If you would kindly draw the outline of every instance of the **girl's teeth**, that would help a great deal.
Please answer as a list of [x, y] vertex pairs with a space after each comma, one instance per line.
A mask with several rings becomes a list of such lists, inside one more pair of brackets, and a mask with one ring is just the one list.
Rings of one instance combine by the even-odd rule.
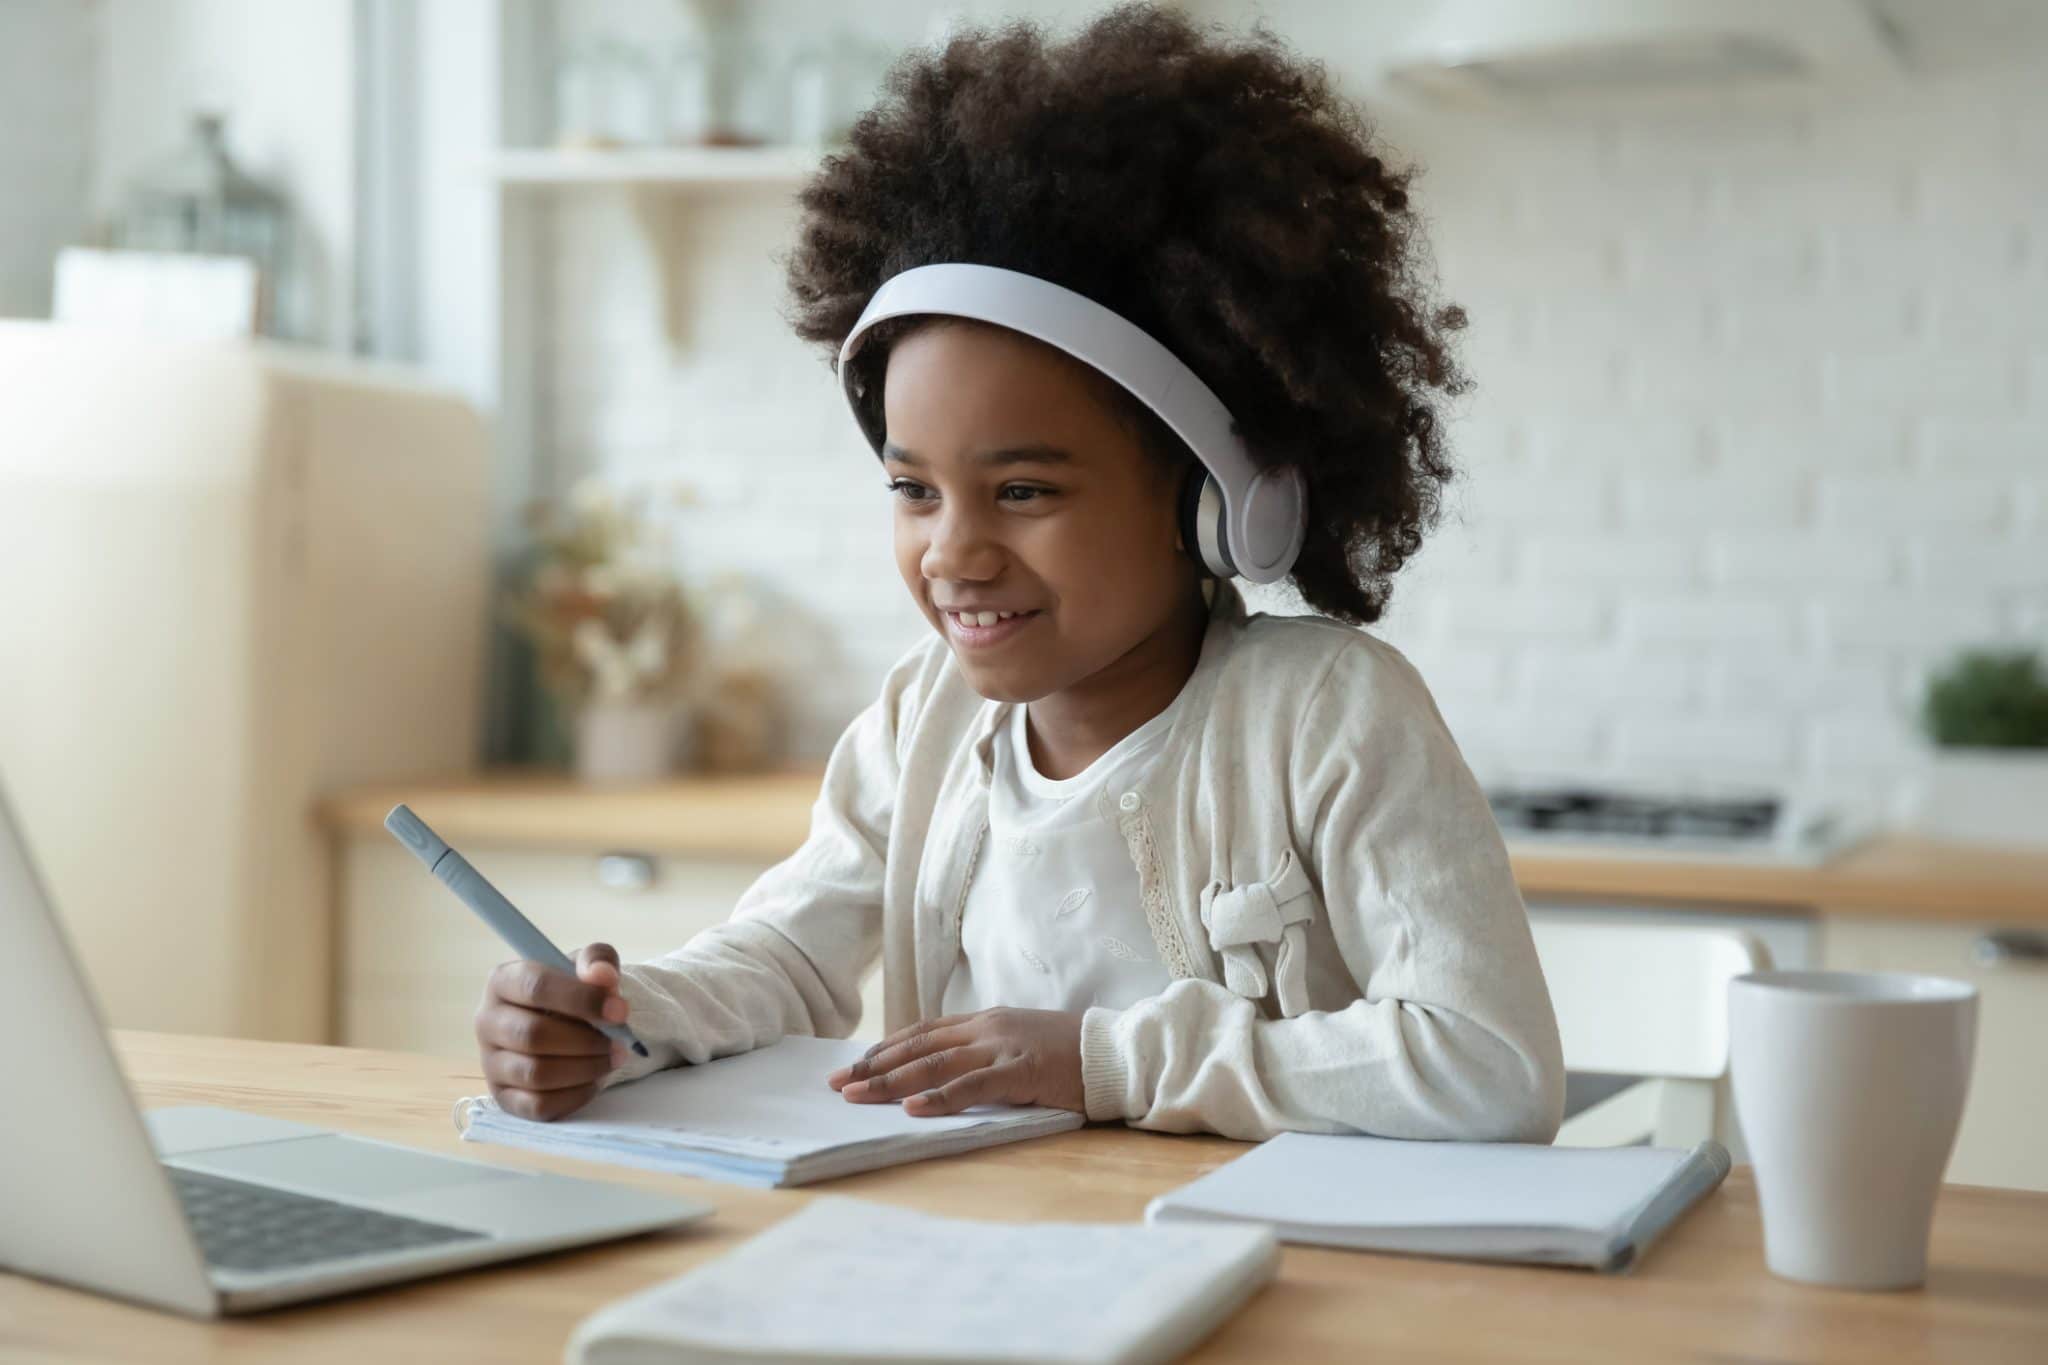
[[984, 611], [977, 614], [977, 624], [983, 627], [993, 626], [998, 621], [998, 614], [994, 612]]

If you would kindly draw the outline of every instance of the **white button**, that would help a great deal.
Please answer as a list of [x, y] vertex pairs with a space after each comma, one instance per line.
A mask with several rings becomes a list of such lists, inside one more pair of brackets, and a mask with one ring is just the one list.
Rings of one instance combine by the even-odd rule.
[[1119, 805], [1122, 810], [1127, 812], [1137, 810], [1141, 804], [1141, 797], [1135, 792], [1126, 792], [1119, 798]]

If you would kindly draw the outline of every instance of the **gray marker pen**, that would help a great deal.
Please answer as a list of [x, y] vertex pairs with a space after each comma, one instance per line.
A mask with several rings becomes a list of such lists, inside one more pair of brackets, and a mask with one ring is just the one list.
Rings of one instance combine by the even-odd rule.
[[[384, 826], [428, 867], [429, 871], [493, 929], [523, 959], [575, 975], [575, 964], [516, 908], [461, 855], [450, 847], [404, 804], [398, 804], [386, 817]], [[651, 1055], [626, 1025], [601, 1022], [592, 1025], [606, 1036], [628, 1046], [640, 1057]]]

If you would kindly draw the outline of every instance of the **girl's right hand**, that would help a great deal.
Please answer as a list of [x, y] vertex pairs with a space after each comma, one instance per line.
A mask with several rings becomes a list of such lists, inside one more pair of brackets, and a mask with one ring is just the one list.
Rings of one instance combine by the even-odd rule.
[[528, 961], [506, 961], [492, 971], [474, 1020], [484, 1077], [495, 1100], [506, 1112], [529, 1119], [554, 1120], [576, 1111], [597, 1093], [601, 1079], [625, 1060], [628, 1050], [596, 1030], [595, 1022], [625, 1023], [629, 1009], [619, 991], [619, 959], [613, 947], [599, 942], [578, 950], [575, 976]]

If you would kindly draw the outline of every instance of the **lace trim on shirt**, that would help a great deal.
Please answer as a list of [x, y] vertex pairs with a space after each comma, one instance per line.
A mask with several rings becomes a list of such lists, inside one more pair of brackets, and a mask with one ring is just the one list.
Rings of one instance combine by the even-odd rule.
[[1126, 838], [1136, 844], [1141, 870], [1141, 903], [1148, 925], [1156, 942], [1163, 947], [1169, 975], [1176, 980], [1191, 978], [1194, 974], [1178, 925], [1174, 920], [1167, 905], [1163, 875], [1147, 815], [1139, 812], [1126, 823]]
[[989, 830], [989, 823], [985, 820], [978, 830], [972, 847], [961, 883], [960, 890], [950, 918], [950, 925], [956, 950], [960, 942], [965, 908], [980, 854]]

